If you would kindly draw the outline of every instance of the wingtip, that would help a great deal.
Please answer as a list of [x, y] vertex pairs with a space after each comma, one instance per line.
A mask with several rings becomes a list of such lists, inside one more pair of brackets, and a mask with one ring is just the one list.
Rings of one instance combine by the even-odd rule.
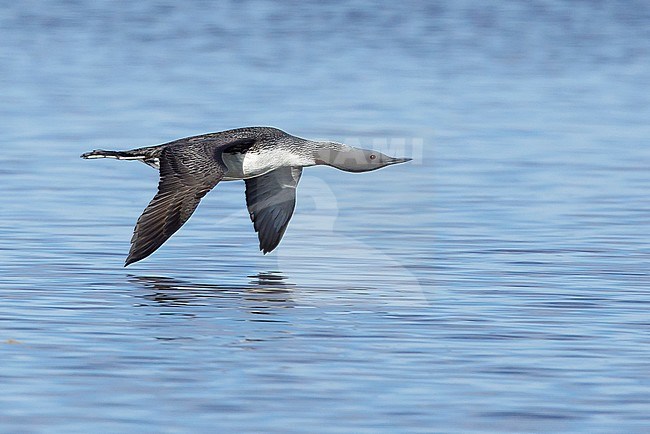
[[275, 250], [279, 243], [274, 244], [276, 245], [260, 245], [260, 251], [265, 255]]

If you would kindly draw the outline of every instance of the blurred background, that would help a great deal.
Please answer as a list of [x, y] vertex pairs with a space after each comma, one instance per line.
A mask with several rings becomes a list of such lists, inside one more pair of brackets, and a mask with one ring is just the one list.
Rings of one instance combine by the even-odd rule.
[[[650, 6], [644, 1], [405, 1], [401, 2], [231, 1], [90, 1], [0, 2], [0, 353], [0, 431], [210, 431], [263, 432], [645, 431], [650, 428], [650, 367], [648, 267], [650, 128]], [[299, 188], [297, 210], [279, 250], [262, 257], [246, 211], [242, 183], [221, 183], [203, 202], [189, 223], [152, 257], [124, 270], [133, 224], [156, 190], [157, 173], [141, 163], [79, 160], [79, 154], [96, 148], [121, 149], [153, 145], [186, 136], [251, 125], [270, 125], [302, 137], [334, 140], [414, 158], [414, 162], [358, 176], [320, 167], [306, 170]]]

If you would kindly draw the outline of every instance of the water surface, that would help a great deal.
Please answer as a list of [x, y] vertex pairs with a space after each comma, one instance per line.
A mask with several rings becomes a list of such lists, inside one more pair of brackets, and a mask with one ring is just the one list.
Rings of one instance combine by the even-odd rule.
[[[7, 432], [428, 432], [647, 432], [650, 427], [649, 213], [650, 117], [650, 8], [643, 2], [501, 2], [479, 7], [474, 2], [332, 3], [225, 2], [218, 6], [209, 2], [49, 2], [18, 2], [4, 7], [0, 17], [0, 113], [3, 135], [0, 157], [0, 430]], [[242, 182], [222, 183], [206, 197], [192, 219], [151, 258], [123, 269], [134, 222], [155, 192], [157, 172], [137, 162], [83, 161], [77, 156], [94, 148], [121, 149], [160, 143], [180, 137], [248, 125], [273, 125], [303, 137], [332, 139], [414, 157], [414, 162], [360, 175], [323, 168], [306, 169], [300, 184], [297, 210], [279, 249], [263, 257], [246, 211]]]

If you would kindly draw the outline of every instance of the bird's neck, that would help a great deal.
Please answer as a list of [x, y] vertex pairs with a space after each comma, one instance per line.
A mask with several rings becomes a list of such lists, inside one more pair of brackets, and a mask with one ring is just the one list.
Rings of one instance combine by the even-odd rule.
[[317, 165], [328, 165], [338, 168], [337, 161], [340, 154], [351, 149], [350, 146], [335, 142], [312, 142], [311, 152], [313, 156], [314, 164]]

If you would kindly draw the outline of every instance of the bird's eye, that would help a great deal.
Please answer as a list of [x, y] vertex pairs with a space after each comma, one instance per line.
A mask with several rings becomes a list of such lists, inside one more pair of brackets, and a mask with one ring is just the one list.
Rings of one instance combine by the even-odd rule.
[[372, 154], [368, 157], [372, 160], [376, 159], [376, 155]]

